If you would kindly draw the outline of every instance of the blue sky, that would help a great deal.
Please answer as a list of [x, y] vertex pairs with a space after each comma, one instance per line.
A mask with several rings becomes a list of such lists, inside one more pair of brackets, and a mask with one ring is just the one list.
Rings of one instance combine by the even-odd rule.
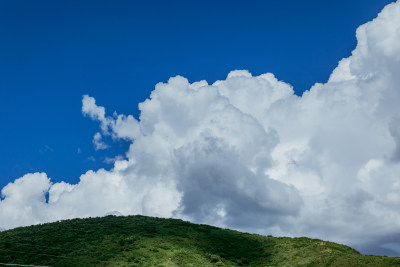
[[[356, 43], [355, 30], [358, 26], [372, 19], [390, 0], [324, 1], [249, 1], [184, 1], [26, 1], [14, 0], [0, 2], [0, 121], [2, 128], [0, 135], [0, 188], [28, 172], [45, 171], [56, 181], [60, 180], [77, 182], [80, 174], [89, 169], [110, 168], [103, 161], [106, 155], [111, 157], [125, 150], [127, 145], [122, 142], [114, 143], [112, 148], [106, 151], [95, 151], [91, 141], [98, 125], [81, 115], [81, 99], [83, 94], [93, 95], [100, 104], [107, 107], [108, 111], [138, 115], [137, 104], [146, 99], [157, 83], [179, 74], [193, 81], [205, 79], [210, 82], [225, 78], [229, 71], [236, 69], [246, 69], [255, 75], [271, 71], [280, 79], [293, 85], [298, 95], [316, 82], [325, 82], [340, 58], [349, 56]], [[94, 156], [96, 162], [87, 159]]]

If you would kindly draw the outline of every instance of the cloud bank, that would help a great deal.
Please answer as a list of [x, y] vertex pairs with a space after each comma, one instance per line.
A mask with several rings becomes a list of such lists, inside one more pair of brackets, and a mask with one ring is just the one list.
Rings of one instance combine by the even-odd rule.
[[341, 60], [326, 84], [316, 84], [300, 97], [295, 95], [291, 85], [278, 80], [272, 73], [255, 76], [244, 70], [231, 71], [226, 79], [212, 84], [202, 81], [192, 83], [180, 76], [170, 78], [168, 82], [157, 84], [149, 99], [139, 105], [140, 117], [114, 114], [108, 117], [105, 108], [97, 105], [93, 97], [85, 95], [82, 101], [82, 113], [99, 122], [101, 133], [96, 133], [93, 141], [97, 150], [109, 147], [101, 141], [102, 135], [131, 142], [125, 161], [116, 157], [113, 169], [89, 171], [81, 176], [79, 184], [52, 183], [45, 173], [27, 174], [4, 187], [0, 204], [0, 227], [7, 228], [78, 217], [102, 216], [108, 213], [133, 214], [183, 218], [194, 222], [211, 224], [264, 234], [317, 237], [351, 245], [367, 253], [400, 254], [400, 1], [385, 7], [376, 19], [359, 27], [356, 33], [358, 44], [350, 57]]

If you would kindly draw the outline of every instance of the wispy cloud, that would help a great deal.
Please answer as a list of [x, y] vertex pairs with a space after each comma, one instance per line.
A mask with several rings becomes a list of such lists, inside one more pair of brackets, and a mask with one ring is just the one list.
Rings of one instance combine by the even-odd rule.
[[118, 155], [117, 156], [110, 158], [111, 157], [106, 157], [105, 156], [104, 163], [109, 164], [113, 164], [117, 161], [123, 161], [124, 159], [124, 157], [120, 155]]
[[98, 132], [94, 135], [93, 139], [93, 143], [95, 147], [95, 150], [103, 150], [109, 148], [109, 145], [108, 145], [102, 141], [102, 135]]

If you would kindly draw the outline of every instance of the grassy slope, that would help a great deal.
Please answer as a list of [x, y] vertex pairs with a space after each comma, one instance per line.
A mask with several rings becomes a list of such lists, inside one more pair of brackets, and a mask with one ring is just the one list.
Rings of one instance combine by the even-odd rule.
[[396, 258], [377, 256], [368, 256], [362, 255], [352, 248], [346, 246], [314, 239], [304, 238], [280, 238], [241, 233], [236, 231], [221, 229], [205, 225], [198, 225], [174, 219], [163, 219], [141, 216], [116, 217], [110, 216], [101, 218], [76, 219], [34, 226], [18, 228], [0, 233], [0, 262], [10, 263], [61, 266], [90, 266], [94, 265], [103, 266], [375, 266], [400, 266], [400, 261]]

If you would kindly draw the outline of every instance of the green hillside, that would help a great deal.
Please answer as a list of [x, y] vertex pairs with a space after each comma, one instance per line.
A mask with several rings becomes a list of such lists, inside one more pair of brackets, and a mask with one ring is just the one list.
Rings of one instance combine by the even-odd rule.
[[0, 233], [0, 263], [26, 264], [52, 266], [233, 266], [389, 266], [400, 266], [400, 260], [396, 258], [377, 256], [366, 256], [347, 246], [315, 239], [303, 238], [287, 238], [255, 235], [203, 225], [199, 225], [175, 219], [164, 219], [141, 216], [132, 216], [124, 217], [109, 216], [101, 218], [75, 219], [40, 225], [18, 228]]

